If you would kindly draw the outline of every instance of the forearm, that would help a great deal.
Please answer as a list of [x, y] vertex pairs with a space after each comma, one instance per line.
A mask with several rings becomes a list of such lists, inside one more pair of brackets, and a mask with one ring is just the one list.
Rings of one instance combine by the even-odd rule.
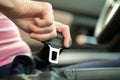
[[7, 11], [12, 10], [18, 7], [23, 3], [27, 1], [31, 1], [29, 0], [0, 0], [0, 11], [5, 12], [5, 11], [9, 12]]
[[[24, 10], [22, 9], [26, 7], [23, 7], [27, 5], [25, 4], [29, 4], [27, 3], [31, 1], [29, 0], [0, 0], [0, 12], [1, 12], [14, 22], [16, 24], [16, 20], [13, 18], [21, 17], [19, 16], [20, 10], [21, 12]], [[19, 26], [17, 23], [17, 26], [21, 28], [26, 31], [28, 31], [27, 28], [28, 27]]]

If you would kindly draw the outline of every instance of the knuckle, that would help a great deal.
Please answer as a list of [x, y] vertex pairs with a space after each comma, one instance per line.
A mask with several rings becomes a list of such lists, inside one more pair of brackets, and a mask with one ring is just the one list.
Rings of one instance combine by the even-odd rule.
[[67, 25], [64, 27], [69, 30], [71, 28]]
[[47, 7], [51, 8], [52, 10], [52, 4], [48, 2], [44, 2], [44, 3], [46, 6]]
[[70, 31], [70, 27], [67, 25], [65, 25], [64, 28], [65, 31]]
[[46, 22], [48, 26], [53, 24], [53, 21], [48, 19], [46, 19]]

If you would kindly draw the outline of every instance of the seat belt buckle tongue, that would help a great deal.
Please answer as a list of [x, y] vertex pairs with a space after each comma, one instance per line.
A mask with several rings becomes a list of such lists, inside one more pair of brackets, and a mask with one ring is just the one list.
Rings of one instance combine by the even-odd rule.
[[52, 47], [49, 45], [48, 45], [50, 50], [49, 51], [49, 62], [53, 63], [58, 64], [59, 60], [59, 57], [61, 48], [56, 48]]

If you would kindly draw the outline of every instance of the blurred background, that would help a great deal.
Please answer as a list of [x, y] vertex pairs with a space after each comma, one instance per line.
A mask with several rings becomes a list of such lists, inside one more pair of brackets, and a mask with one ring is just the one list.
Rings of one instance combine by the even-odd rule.
[[[111, 59], [115, 59], [119, 58], [119, 51], [112, 51], [112, 52], [106, 49], [106, 44], [98, 44], [97, 40], [96, 39], [96, 35], [98, 35], [100, 30], [100, 29], [96, 31], [96, 27], [101, 27], [102, 23], [101, 20], [100, 22], [101, 17], [105, 17], [106, 12], [108, 12], [108, 4], [111, 9], [113, 8], [109, 5], [112, 5], [116, 0], [39, 0], [37, 1], [42, 1], [51, 3], [53, 6], [55, 18], [55, 20], [70, 26], [71, 33], [72, 39], [72, 44], [71, 48], [67, 49], [64, 50], [60, 57], [60, 61], [59, 65], [65, 65], [74, 64], [82, 62], [90, 61], [95, 60], [103, 60], [107, 59], [107, 60]], [[33, 52], [33, 53], [41, 50], [43, 45], [41, 42], [37, 41], [34, 40], [29, 38], [28, 34], [27, 34], [20, 30], [21, 34], [21, 35], [23, 38], [28, 44], [31, 48]], [[114, 53], [116, 54], [113, 54]]]

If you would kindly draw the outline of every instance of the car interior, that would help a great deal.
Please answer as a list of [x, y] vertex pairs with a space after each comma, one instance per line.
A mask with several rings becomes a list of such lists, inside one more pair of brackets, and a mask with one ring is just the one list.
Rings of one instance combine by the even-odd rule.
[[[70, 26], [72, 41], [72, 46], [68, 49], [64, 49], [61, 55], [60, 54], [59, 63], [57, 64], [52, 64], [49, 66], [54, 67], [60, 67], [82, 63], [93, 61], [108, 60], [113, 60], [120, 59], [120, 41], [119, 43], [120, 37], [119, 27], [120, 25], [120, 0], [74, 0], [69, 0], [71, 1], [65, 0], [36, 0], [39, 1], [46, 1], [52, 4], [53, 6], [55, 18], [55, 20]], [[69, 73], [74, 70], [67, 70], [64, 72], [68, 75], [71, 75], [71, 77], [67, 77], [71, 80], [111, 80], [120, 79], [120, 67], [119, 65], [116, 69], [116, 67], [98, 68], [90, 68], [76, 69], [74, 73], [73, 71], [72, 74], [69, 74]], [[27, 34], [20, 30], [21, 34], [21, 35], [23, 38], [28, 44], [33, 52], [33, 54], [41, 50], [43, 46], [44, 46], [42, 42], [36, 41], [32, 39], [29, 38], [28, 34]]]

